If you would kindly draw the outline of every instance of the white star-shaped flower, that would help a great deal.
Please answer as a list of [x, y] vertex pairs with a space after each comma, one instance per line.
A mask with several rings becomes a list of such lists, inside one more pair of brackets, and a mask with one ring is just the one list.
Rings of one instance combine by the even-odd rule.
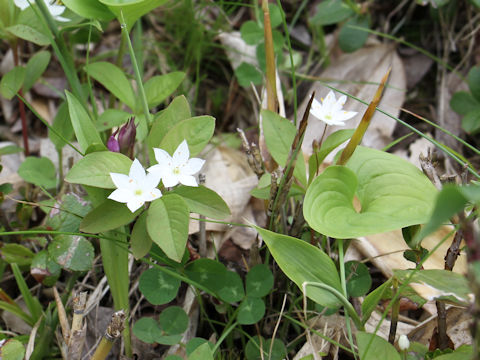
[[[55, 4], [55, 2], [51, 3], [51, 1], [45, 0], [40, 0], [44, 2], [53, 18], [58, 21], [62, 22], [66, 22], [70, 21], [70, 19], [60, 16], [65, 10], [65, 6]], [[30, 0], [30, 4], [27, 0], [14, 0], [15, 5], [23, 11], [24, 10], [30, 6], [31, 4], [35, 3], [35, 0]]]
[[138, 209], [146, 202], [156, 200], [162, 196], [160, 190], [156, 188], [160, 181], [160, 177], [156, 174], [152, 173], [146, 174], [146, 173], [143, 167], [136, 158], [133, 162], [128, 175], [116, 173], [110, 173], [111, 178], [117, 189], [111, 193], [108, 197], [110, 199], [118, 202], [125, 203], [132, 213]]
[[177, 148], [172, 157], [164, 150], [156, 148], [153, 149], [158, 164], [154, 165], [146, 170], [150, 173], [157, 174], [160, 176], [165, 187], [172, 187], [180, 183], [187, 186], [198, 186], [196, 179], [193, 175], [200, 171], [205, 161], [205, 160], [198, 158], [189, 158], [189, 147], [185, 139]]
[[341, 126], [345, 125], [344, 121], [348, 120], [355, 116], [358, 112], [347, 111], [343, 110], [343, 106], [348, 98], [343, 94], [337, 101], [333, 92], [334, 91], [329, 91], [328, 95], [324, 99], [322, 98], [321, 103], [314, 98], [311, 106], [310, 113], [317, 118], [329, 125], [339, 125]]

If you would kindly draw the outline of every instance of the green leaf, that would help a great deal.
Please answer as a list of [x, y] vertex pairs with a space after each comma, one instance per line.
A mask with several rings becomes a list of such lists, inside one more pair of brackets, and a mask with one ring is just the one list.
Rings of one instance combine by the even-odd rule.
[[474, 98], [478, 101], [480, 101], [480, 66], [476, 66], [471, 68], [468, 74], [468, 79], [467, 77], [469, 88]]
[[365, 43], [368, 37], [369, 33], [368, 31], [363, 31], [357, 28], [353, 28], [352, 26], [363, 28], [367, 30], [369, 29], [369, 20], [368, 16], [355, 16], [347, 21], [342, 27], [339, 33], [339, 37], [338, 39], [340, 48], [345, 52], [350, 53], [355, 51], [361, 48]]
[[151, 344], [155, 343], [157, 338], [162, 337], [162, 331], [157, 321], [152, 318], [147, 317], [143, 317], [138, 320], [135, 323], [132, 330], [134, 335], [139, 339], [144, 342]]
[[[199, 347], [204, 344], [208, 344], [211, 350], [213, 350], [214, 346], [212, 343], [203, 338], [202, 338], [195, 337], [190, 339], [186, 345], [186, 352], [189, 357], [198, 347]], [[201, 357], [196, 358], [200, 360], [204, 359], [202, 357]]]
[[264, 264], [259, 264], [250, 269], [246, 276], [246, 292], [249, 297], [258, 297], [260, 298], [266, 295], [272, 290], [274, 282], [274, 278], [272, 273], [270, 269]]
[[92, 207], [89, 202], [85, 201], [77, 195], [72, 193], [69, 193], [64, 195], [55, 203], [53, 208], [49, 211], [49, 215], [47, 216], [45, 225], [57, 231], [72, 232], [79, 232], [80, 224], [86, 214], [91, 211]]
[[134, 92], [130, 82], [123, 71], [113, 64], [106, 62], [98, 62], [89, 64], [84, 67], [85, 71], [93, 78], [99, 82], [123, 103], [127, 105], [130, 109], [135, 110], [136, 106], [136, 100]]
[[19, 244], [7, 243], [2, 246], [2, 259], [9, 264], [15, 263], [19, 266], [29, 266], [31, 265], [34, 254], [31, 250], [24, 246]]
[[109, 21], [114, 18], [114, 14], [107, 7], [97, 0], [84, 0], [80, 1], [74, 0], [62, 0], [63, 4], [68, 8], [77, 14], [85, 18], [91, 19], [95, 19], [101, 21]]
[[235, 272], [227, 270], [225, 266], [217, 261], [206, 259], [198, 259], [187, 266], [185, 270], [188, 277], [209, 289], [221, 299], [226, 302], [233, 303], [242, 300], [245, 294], [244, 295], [243, 285], [240, 276]]
[[8, 146], [1, 147], [0, 150], [0, 156], [14, 154], [24, 151], [22, 150], [24, 149], [16, 145], [6, 145]]
[[66, 90], [65, 92], [66, 94], [70, 118], [76, 136], [82, 150], [85, 152], [90, 145], [95, 144], [103, 144], [103, 143], [94, 125], [87, 112], [78, 99], [73, 94]]
[[454, 93], [450, 101], [450, 105], [452, 109], [456, 112], [461, 115], [465, 115], [470, 112], [480, 107], [480, 102], [473, 97], [471, 93], [464, 91], [461, 91]]
[[108, 189], [112, 189], [116, 188], [110, 177], [110, 173], [128, 174], [133, 161], [123, 154], [106, 151], [89, 153], [74, 165], [65, 178], [66, 182], [97, 187]]
[[53, 240], [48, 247], [49, 256], [65, 269], [73, 271], [87, 271], [91, 269], [93, 264], [93, 260], [95, 256], [95, 251], [91, 243], [82, 236], [64, 235], [55, 236], [54, 242]]
[[152, 149], [154, 147], [158, 147], [165, 135], [179, 122], [191, 117], [190, 107], [184, 95], [176, 97], [167, 108], [155, 116], [151, 129], [148, 135], [147, 140], [150, 152], [150, 158], [154, 160], [154, 153]]
[[472, 134], [473, 134], [477, 133], [480, 128], [480, 105], [477, 106], [477, 107], [466, 114], [462, 119], [462, 129], [466, 132]]
[[88, 213], [80, 224], [80, 229], [82, 232], [95, 234], [112, 230], [124, 225], [128, 224], [133, 221], [138, 214], [142, 211], [142, 208], [138, 209], [134, 214], [129, 210], [126, 204], [107, 199], [100, 205]]
[[116, 15], [117, 19], [121, 20], [121, 14], [122, 12], [128, 30], [130, 30], [135, 22], [142, 16], [150, 12], [150, 11], [167, 2], [167, 0], [98, 0], [102, 3], [108, 6], [109, 9]]
[[382, 299], [387, 290], [391, 287], [392, 278], [391, 278], [385, 282], [367, 295], [362, 303], [362, 323], [364, 324], [369, 320], [370, 316], [377, 306]]
[[186, 139], [190, 152], [190, 156], [192, 157], [198, 154], [209, 142], [213, 134], [215, 126], [215, 119], [210, 116], [200, 116], [182, 120], [174, 125], [162, 139], [158, 146], [152, 145], [164, 150], [172, 155], [182, 141]]
[[258, 85], [263, 82], [263, 75], [257, 68], [250, 64], [243, 61], [234, 71], [236, 77], [241, 87], [250, 88], [251, 84]]
[[434, 360], [463, 360], [472, 358], [473, 352], [473, 348], [469, 345], [463, 345], [459, 347], [452, 353], [444, 354], [439, 356], [435, 356]]
[[[343, 239], [352, 238], [385, 232], [427, 222], [432, 211], [437, 190], [423, 173], [412, 164], [396, 156], [376, 150], [358, 146], [353, 155], [346, 166], [330, 166], [312, 182], [305, 197], [304, 208], [304, 216], [309, 225], [317, 231], [328, 236]], [[361, 205], [361, 211], [355, 210], [353, 203], [355, 194]]]
[[183, 72], [173, 72], [171, 73], [152, 77], [144, 84], [144, 88], [147, 99], [149, 109], [152, 109], [160, 104], [169, 96], [175, 91], [184, 79], [186, 74]]
[[[337, 270], [335, 265], [328, 255], [318, 248], [298, 239], [259, 228], [256, 228], [259, 233], [262, 237], [279, 266], [286, 275], [303, 291], [302, 286], [303, 282], [314, 282], [326, 284], [336, 290], [341, 292], [341, 285]], [[326, 290], [311, 286], [307, 287], [307, 296], [319, 304], [326, 307], [338, 307], [340, 303], [336, 296]]]
[[215, 219], [223, 219], [227, 217], [231, 214], [227, 204], [225, 202], [217, 193], [210, 189], [201, 185], [197, 187], [179, 186], [172, 190], [172, 192], [181, 196], [186, 202], [189, 208], [190, 212], [197, 213]]
[[352, 137], [355, 129], [343, 129], [335, 132], [328, 136], [322, 144], [319, 150], [315, 153], [310, 156], [309, 161], [309, 180], [310, 182], [314, 179], [316, 172], [327, 156], [335, 149], [340, 145]]
[[184, 333], [188, 327], [189, 318], [185, 312], [181, 307], [177, 306], [171, 306], [162, 311], [159, 317], [159, 323], [161, 328], [166, 334], [171, 335], [176, 335]]
[[30, 273], [37, 281], [45, 286], [54, 286], [61, 273], [61, 267], [49, 256], [47, 250], [43, 250], [35, 254], [30, 267]]
[[97, 120], [96, 127], [97, 131], [101, 132], [114, 127], [118, 127], [126, 123], [133, 115], [128, 112], [116, 109], [107, 109], [101, 114], [99, 116]]
[[154, 305], [163, 305], [173, 300], [177, 295], [181, 282], [180, 280], [165, 273], [154, 267], [143, 272], [139, 281], [139, 288], [142, 293], [149, 302]]
[[22, 24], [18, 24], [6, 28], [5, 30], [10, 33], [17, 37], [28, 41], [40, 46], [45, 46], [50, 44], [50, 40], [47, 36], [33, 27]]
[[152, 202], [148, 210], [147, 221], [147, 231], [151, 238], [165, 253], [169, 258], [179, 262], [181, 261], [184, 253], [188, 236], [189, 212], [187, 204], [179, 195], [173, 194], [168, 194]]
[[409, 279], [409, 284], [425, 284], [434, 289], [433, 294], [426, 300], [441, 299], [447, 299], [456, 303], [465, 304], [469, 302], [469, 296], [472, 292], [465, 276], [451, 271], [436, 269], [431, 269], [427, 270], [394, 270], [394, 275], [398, 278], [401, 283], [405, 282]]
[[380, 359], [397, 360], [401, 360], [401, 358], [394, 346], [382, 338], [376, 335], [360, 331], [358, 331], [356, 336], [357, 340], [358, 348], [361, 360], [376, 360]]
[[347, 292], [350, 297], [357, 297], [362, 296], [368, 293], [372, 284], [372, 280], [367, 266], [364, 264], [357, 261], [350, 261], [345, 264], [345, 269], [346, 273], [345, 276], [347, 280]]
[[3, 76], [0, 82], [0, 92], [2, 96], [9, 100], [11, 100], [18, 92], [22, 87], [25, 77], [26, 69], [22, 66], [16, 66], [11, 70]]
[[23, 163], [20, 166], [18, 170], [18, 174], [26, 181], [35, 185], [43, 187], [47, 189], [51, 189], [56, 187], [56, 181], [57, 183], [56, 174], [56, 170], [54, 165], [51, 160], [45, 157], [37, 158], [39, 157], [27, 157]]
[[52, 131], [51, 132], [50, 128], [48, 134], [50, 139], [55, 146], [57, 150], [62, 149], [66, 144], [65, 139], [66, 140], [71, 140], [74, 134], [74, 130], [69, 116], [68, 107], [66, 102], [62, 102], [58, 108], [57, 113], [55, 117], [52, 125], [52, 129], [56, 130], [64, 139], [64, 140]]
[[262, 319], [265, 314], [265, 304], [263, 300], [255, 297], [251, 297], [247, 296], [240, 305], [238, 309], [237, 320], [239, 324], [244, 325], [251, 325], [256, 323]]
[[188, 356], [188, 360], [214, 360], [213, 353], [210, 346], [208, 342], [199, 346]]
[[20, 341], [13, 339], [9, 339], [2, 343], [1, 352], [2, 358], [6, 360], [23, 360], [26, 352], [24, 346]]
[[478, 186], [472, 186], [464, 188], [446, 184], [438, 194], [435, 200], [435, 203], [433, 211], [429, 220], [421, 230], [415, 236], [410, 245], [413, 248], [418, 247], [423, 239], [437, 229], [452, 217], [463, 209], [468, 200], [467, 194], [461, 190], [468, 189], [480, 189]]
[[147, 216], [147, 212], [143, 212], [136, 221], [131, 234], [130, 241], [130, 247], [133, 255], [137, 260], [145, 256], [150, 250], [152, 245], [152, 241], [149, 235], [148, 235], [146, 222]]
[[254, 21], [249, 20], [243, 23], [240, 29], [241, 36], [242, 38], [247, 44], [252, 45], [256, 45], [263, 41], [264, 36], [264, 32], [262, 28]]
[[[263, 121], [263, 128], [266, 144], [272, 156], [278, 164], [285, 167], [297, 130], [295, 126], [290, 121], [271, 111], [262, 109], [261, 114]], [[305, 164], [301, 149], [297, 155], [297, 159], [294, 171], [294, 175], [305, 187], [307, 182], [306, 177], [306, 171]]]
[[48, 66], [51, 58], [51, 55], [49, 51], [39, 51], [33, 56], [29, 60], [26, 67], [25, 79], [23, 85], [23, 89], [24, 93], [28, 92], [30, 89], [40, 77], [44, 72]]
[[317, 7], [315, 15], [310, 19], [310, 23], [314, 25], [320, 26], [329, 25], [335, 24], [344, 20], [353, 15], [354, 15], [354, 11], [342, 0], [325, 0], [320, 3]]

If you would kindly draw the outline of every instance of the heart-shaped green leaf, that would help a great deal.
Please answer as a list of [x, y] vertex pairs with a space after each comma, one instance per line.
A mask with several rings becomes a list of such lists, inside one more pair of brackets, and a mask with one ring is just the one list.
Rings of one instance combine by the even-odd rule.
[[163, 75], [155, 76], [151, 78], [145, 83], [144, 87], [149, 109], [151, 109], [156, 106], [157, 106], [173, 93], [184, 79], [186, 74], [183, 72], [173, 72]]
[[148, 210], [147, 221], [147, 231], [151, 238], [165, 253], [168, 257], [178, 262], [182, 260], [188, 236], [189, 212], [188, 206], [181, 196], [174, 194], [168, 194], [153, 202]]
[[[396, 156], [377, 150], [362, 147], [358, 147], [346, 166], [330, 166], [312, 182], [305, 197], [304, 208], [304, 216], [309, 225], [317, 231], [328, 236], [342, 239], [351, 238], [390, 231], [408, 226], [427, 222], [432, 211], [437, 191], [425, 175], [412, 164]], [[361, 210], [356, 211], [352, 203], [356, 194], [361, 205]]]

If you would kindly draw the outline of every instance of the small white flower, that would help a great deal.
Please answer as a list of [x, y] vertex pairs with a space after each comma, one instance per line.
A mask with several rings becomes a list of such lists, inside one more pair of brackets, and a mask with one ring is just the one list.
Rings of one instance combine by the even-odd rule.
[[410, 346], [410, 343], [408, 338], [406, 335], [402, 334], [399, 338], [398, 343], [399, 349], [402, 351], [408, 350]]
[[[58, 21], [62, 22], [66, 22], [70, 21], [70, 19], [60, 16], [65, 10], [65, 6], [59, 5], [54, 2], [52, 2], [47, 0], [43, 0], [53, 18]], [[14, 0], [15, 5], [23, 11], [24, 10], [30, 6], [30, 4], [35, 4], [35, 0], [30, 0], [30, 3], [26, 0]]]
[[156, 188], [160, 181], [160, 177], [156, 174], [146, 174], [144, 169], [138, 160], [136, 158], [133, 162], [128, 175], [116, 173], [110, 173], [111, 178], [117, 189], [111, 193], [108, 197], [110, 199], [118, 202], [125, 203], [132, 213], [138, 209], [146, 202], [156, 200], [162, 196], [160, 190]]
[[154, 148], [155, 157], [158, 163], [158, 164], [147, 169], [149, 173], [157, 174], [160, 176], [165, 187], [172, 187], [180, 183], [187, 186], [198, 186], [197, 182], [194, 176], [202, 167], [205, 161], [198, 158], [193, 158], [189, 159], [189, 147], [185, 139], [177, 148], [171, 157], [165, 150]]
[[330, 91], [326, 97], [321, 99], [321, 103], [314, 98], [311, 106], [310, 113], [317, 118], [323, 121], [329, 125], [338, 125], [342, 126], [345, 125], [344, 121], [348, 120], [355, 116], [358, 112], [346, 111], [342, 109], [347, 99], [346, 95], [342, 95], [337, 101], [333, 92], [334, 91]]

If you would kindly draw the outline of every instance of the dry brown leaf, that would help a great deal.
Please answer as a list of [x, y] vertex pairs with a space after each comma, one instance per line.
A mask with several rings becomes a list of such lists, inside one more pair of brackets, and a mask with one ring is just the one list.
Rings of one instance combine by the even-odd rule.
[[[370, 41], [363, 48], [351, 54], [343, 54], [337, 59], [332, 59], [332, 64], [318, 76], [326, 80], [339, 89], [368, 102], [372, 99], [380, 81], [390, 66], [392, 69], [390, 78], [379, 106], [383, 110], [392, 115], [397, 116], [405, 98], [406, 79], [403, 64], [396, 52], [395, 46], [391, 44], [380, 44], [375, 41]], [[391, 142], [391, 138], [396, 122], [386, 115], [376, 112], [372, 119], [370, 126], [364, 137], [362, 144], [369, 147], [382, 148]], [[324, 130], [324, 123], [311, 117], [303, 143], [302, 149], [307, 155], [312, 153], [312, 141], [320, 138]], [[347, 110], [360, 112], [354, 118], [346, 123], [346, 127], [329, 126], [326, 135], [342, 128], [355, 128], [360, 121], [367, 106], [352, 100], [348, 100], [345, 106]], [[310, 92], [316, 91], [316, 98], [324, 97], [330, 90], [319, 83], [314, 83]], [[298, 112], [299, 116], [303, 116], [308, 100], [307, 96], [300, 106]]]
[[[239, 151], [225, 147], [219, 146], [208, 153], [205, 158], [206, 162], [202, 171], [206, 179], [205, 186], [217, 192], [229, 206], [231, 212], [231, 216], [223, 221], [230, 222], [238, 222], [243, 223], [244, 211], [251, 197], [250, 191], [257, 186], [258, 181], [257, 177], [250, 169], [243, 153]], [[223, 231], [227, 229], [228, 225], [206, 222], [206, 231]], [[199, 228], [198, 221], [192, 220], [189, 227], [189, 234], [198, 232]]]
[[[470, 327], [472, 320], [472, 314], [464, 308], [450, 307], [447, 311], [447, 315], [446, 319], [447, 325], [447, 335], [453, 343], [456, 349], [457, 348], [462, 345], [472, 343], [472, 339], [469, 326]], [[437, 327], [437, 316], [435, 315], [430, 317], [414, 328], [408, 335], [409, 340], [421, 343], [428, 346], [433, 335]]]

